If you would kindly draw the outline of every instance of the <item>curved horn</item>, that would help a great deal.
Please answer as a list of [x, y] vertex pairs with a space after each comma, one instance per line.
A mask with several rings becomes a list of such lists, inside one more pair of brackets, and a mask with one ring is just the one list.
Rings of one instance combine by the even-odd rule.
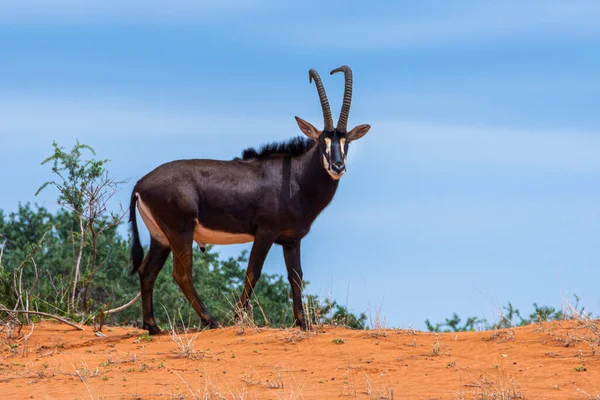
[[352, 86], [353, 82], [352, 71], [350, 67], [344, 65], [336, 69], [332, 70], [330, 74], [332, 75], [338, 72], [344, 72], [345, 80], [345, 88], [342, 107], [339, 118], [338, 122], [337, 129], [341, 131], [346, 131], [352, 96]]
[[325, 90], [319, 75], [315, 69], [309, 69], [309, 82], [312, 83], [313, 78], [316, 85], [320, 100], [324, 119], [324, 130], [329, 131], [333, 131], [334, 129], [333, 121], [330, 108]]

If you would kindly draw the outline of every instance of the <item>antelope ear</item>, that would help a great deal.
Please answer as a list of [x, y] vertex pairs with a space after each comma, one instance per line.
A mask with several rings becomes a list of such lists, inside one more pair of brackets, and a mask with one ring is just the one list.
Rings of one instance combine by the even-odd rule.
[[362, 124], [364, 125], [359, 125], [354, 128], [348, 133], [348, 137], [349, 141], [352, 141], [357, 140], [364, 136], [369, 131], [371, 126], [367, 124]]
[[301, 131], [307, 136], [312, 139], [316, 141], [319, 137], [321, 135], [321, 131], [317, 129], [311, 124], [296, 116], [295, 118]]

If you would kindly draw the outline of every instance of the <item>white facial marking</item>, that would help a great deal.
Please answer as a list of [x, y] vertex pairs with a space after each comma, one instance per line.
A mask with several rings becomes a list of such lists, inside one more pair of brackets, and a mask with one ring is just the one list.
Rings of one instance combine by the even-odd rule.
[[228, 232], [212, 230], [205, 227], [196, 219], [196, 224], [194, 232], [194, 240], [201, 248], [206, 244], [224, 245], [229, 244], [238, 244], [252, 242], [254, 241], [254, 236], [247, 234], [230, 233]]
[[138, 210], [142, 219], [152, 238], [165, 245], [170, 245], [166, 237], [158, 225], [156, 221], [149, 208], [145, 204], [142, 200], [138, 193], [136, 193]]
[[327, 156], [330, 156], [331, 152], [331, 139], [327, 138], [324, 139], [324, 140], [326, 144], [326, 152]]
[[[323, 160], [324, 166], [329, 175], [335, 180], [339, 180], [343, 174], [344, 173], [343, 171], [340, 175], [336, 173], [331, 170], [330, 165], [327, 158], [330, 157], [331, 151], [331, 144], [332, 142], [330, 138], [325, 138], [324, 140], [326, 144], [326, 155], [323, 155]], [[343, 151], [342, 149], [342, 153], [343, 155]]]
[[341, 137], [340, 142], [341, 153], [345, 160], [346, 157], [345, 150], [345, 145], [346, 139]]
[[326, 156], [324, 154], [323, 156], [323, 160], [324, 166], [327, 171], [329, 171], [330, 167], [329, 168], [329, 163]]

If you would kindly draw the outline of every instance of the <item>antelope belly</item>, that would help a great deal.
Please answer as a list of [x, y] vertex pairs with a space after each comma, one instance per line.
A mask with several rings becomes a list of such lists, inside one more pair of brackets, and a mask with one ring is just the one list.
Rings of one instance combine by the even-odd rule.
[[237, 244], [253, 242], [255, 236], [247, 234], [232, 233], [214, 230], [204, 227], [200, 222], [196, 220], [196, 224], [194, 232], [194, 241], [200, 245], [205, 244], [223, 245], [230, 244]]

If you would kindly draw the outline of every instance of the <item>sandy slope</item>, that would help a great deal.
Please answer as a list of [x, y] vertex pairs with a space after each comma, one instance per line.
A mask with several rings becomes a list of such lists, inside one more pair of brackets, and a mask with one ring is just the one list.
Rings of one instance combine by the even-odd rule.
[[[0, 352], [0, 397], [4, 399], [110, 399], [161, 398], [308, 399], [334, 399], [348, 397], [384, 399], [494, 399], [509, 398], [546, 399], [600, 399], [600, 355], [584, 337], [594, 338], [592, 333], [572, 322], [551, 323], [520, 328], [511, 331], [438, 334], [392, 330], [374, 332], [325, 327], [322, 332], [308, 334], [293, 330], [276, 330], [268, 329], [240, 334], [237, 328], [200, 332], [194, 342], [196, 354], [190, 358], [177, 354], [177, 347], [168, 334], [153, 337], [151, 341], [139, 337], [143, 331], [130, 328], [105, 328], [106, 338], [97, 337], [89, 326], [83, 333], [59, 324], [44, 322], [36, 325], [30, 338], [25, 342], [23, 335], [30, 333], [30, 327], [24, 327], [20, 338], [10, 339], [6, 331], [2, 332], [2, 348]], [[521, 391], [524, 397], [501, 397], [502, 393], [520, 396]]]

